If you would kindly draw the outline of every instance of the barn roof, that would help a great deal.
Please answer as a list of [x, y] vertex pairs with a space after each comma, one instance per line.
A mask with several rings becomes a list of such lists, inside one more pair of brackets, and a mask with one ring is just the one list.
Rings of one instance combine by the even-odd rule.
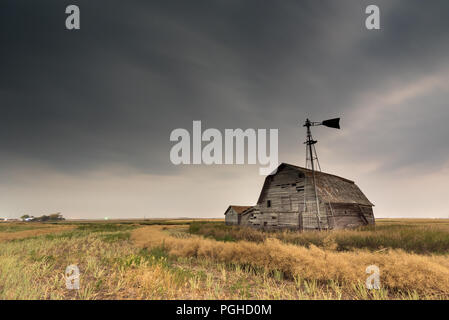
[[242, 206], [230, 205], [225, 212], [225, 215], [227, 211], [231, 208], [238, 214], [241, 214], [242, 213], [248, 209], [252, 207], [253, 206]]
[[[373, 206], [373, 205], [354, 182], [350, 180], [331, 174], [317, 171], [315, 171], [315, 176], [318, 194], [322, 201], [334, 203], [355, 203], [363, 205]], [[285, 168], [292, 168], [303, 173], [308, 178], [312, 179], [312, 171], [308, 169], [290, 164], [282, 163], [272, 174], [266, 177], [262, 190], [259, 197], [258, 203], [262, 202], [262, 198], [271, 181], [272, 177], [275, 175], [281, 170]]]

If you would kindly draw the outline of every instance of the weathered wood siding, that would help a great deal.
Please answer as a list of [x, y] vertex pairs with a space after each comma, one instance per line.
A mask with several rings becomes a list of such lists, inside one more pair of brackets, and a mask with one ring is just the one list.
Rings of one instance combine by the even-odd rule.
[[373, 209], [371, 206], [360, 206], [362, 211], [364, 215], [367, 219], [369, 224], [372, 225], [376, 224], [375, 223], [375, 219]]
[[319, 211], [320, 223], [318, 223], [318, 214], [315, 196], [313, 196], [313, 200], [307, 200], [305, 210], [302, 214], [302, 230], [313, 230], [321, 228], [322, 229], [327, 229], [331, 228], [330, 217], [329, 218], [330, 213], [325, 204], [319, 201]]
[[[315, 191], [311, 178], [307, 177], [302, 173], [295, 169], [291, 168], [285, 168], [273, 176], [258, 204], [261, 214], [255, 222], [259, 227], [270, 228], [310, 229], [319, 229], [318, 221]], [[324, 203], [320, 202], [320, 224], [321, 228], [325, 229], [329, 228], [329, 212]]]
[[371, 203], [352, 181], [332, 175], [321, 173], [316, 173], [319, 213], [319, 221], [316, 194], [311, 171], [290, 165], [281, 165], [275, 175], [267, 177], [257, 204], [250, 215], [245, 220], [244, 224], [265, 229], [277, 229], [284, 228], [304, 230], [327, 229], [340, 229], [375, 223]]
[[352, 228], [362, 226], [368, 224], [374, 224], [374, 218], [372, 208], [367, 206], [360, 206], [356, 204], [345, 204], [335, 203], [331, 204], [334, 215], [335, 224], [334, 228], [339, 229]]
[[257, 206], [260, 212], [257, 216], [255, 222], [259, 227], [268, 228], [284, 228], [299, 229], [299, 222], [300, 211], [302, 211], [304, 206], [304, 184], [305, 182], [304, 175], [295, 170], [287, 168], [273, 176], [265, 193], [261, 198]]
[[226, 211], [225, 216], [225, 224], [228, 225], [238, 225], [239, 223], [239, 218], [237, 213], [231, 208], [230, 208]]
[[245, 214], [241, 214], [239, 218], [240, 218], [240, 220], [239, 224], [243, 226], [249, 226], [250, 224], [249, 219], [251, 218], [252, 214], [253, 213], [243, 213]]

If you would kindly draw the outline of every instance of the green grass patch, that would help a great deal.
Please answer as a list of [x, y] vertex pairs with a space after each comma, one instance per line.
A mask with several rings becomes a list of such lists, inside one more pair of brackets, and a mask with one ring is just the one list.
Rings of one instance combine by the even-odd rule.
[[48, 227], [40, 225], [39, 226], [33, 225], [24, 225], [10, 224], [6, 223], [4, 224], [0, 224], [0, 232], [7, 232], [9, 233], [23, 231], [37, 229], [49, 228]]
[[121, 224], [109, 223], [88, 223], [84, 224], [78, 225], [77, 230], [81, 231], [96, 232], [109, 232], [126, 231], [131, 230], [137, 227], [136, 225]]
[[124, 231], [126, 232], [120, 232], [101, 234], [99, 238], [106, 242], [129, 241], [131, 234], [129, 231]]

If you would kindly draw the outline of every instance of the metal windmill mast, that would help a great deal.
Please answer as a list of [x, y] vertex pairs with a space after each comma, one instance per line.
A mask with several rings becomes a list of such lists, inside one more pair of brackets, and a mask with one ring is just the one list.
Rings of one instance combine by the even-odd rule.
[[322, 125], [333, 128], [340, 129], [340, 125], [339, 124], [340, 118], [336, 118], [327, 120], [320, 122], [312, 122], [307, 118], [303, 126], [307, 128], [307, 138], [305, 142], [306, 146], [306, 168], [309, 168], [309, 163], [312, 174], [312, 179], [314, 188], [315, 198], [317, 210], [317, 221], [319, 230], [321, 231], [321, 222], [319, 202], [318, 197], [316, 183], [315, 173], [316, 169], [315, 164], [315, 160], [317, 165], [320, 172], [321, 172], [321, 169], [316, 150], [315, 145], [318, 141], [313, 139], [311, 131], [311, 126], [317, 126]]

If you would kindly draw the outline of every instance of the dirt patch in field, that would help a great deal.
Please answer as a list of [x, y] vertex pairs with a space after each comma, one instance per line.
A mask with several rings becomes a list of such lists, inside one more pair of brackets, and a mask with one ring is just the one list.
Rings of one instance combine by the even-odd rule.
[[71, 230], [75, 228], [75, 226], [54, 226], [48, 227], [49, 226], [42, 228], [37, 228], [29, 230], [20, 231], [14, 232], [0, 232], [0, 242], [5, 241], [20, 239], [38, 236], [42, 235], [67, 231]]

